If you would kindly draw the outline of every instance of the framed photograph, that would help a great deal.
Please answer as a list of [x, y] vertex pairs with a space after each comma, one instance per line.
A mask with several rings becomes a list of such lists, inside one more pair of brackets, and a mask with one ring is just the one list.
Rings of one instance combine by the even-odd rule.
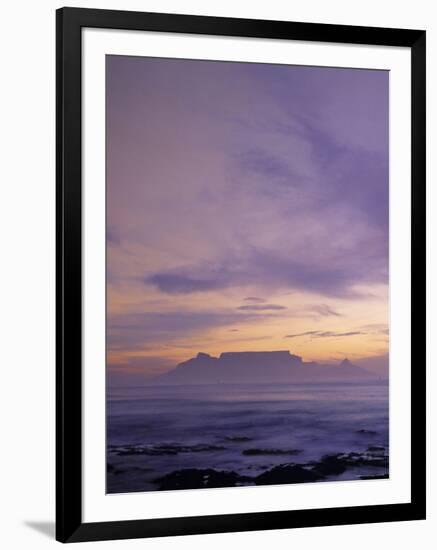
[[57, 11], [57, 540], [67, 542], [425, 519], [425, 31], [149, 13], [64, 8]]

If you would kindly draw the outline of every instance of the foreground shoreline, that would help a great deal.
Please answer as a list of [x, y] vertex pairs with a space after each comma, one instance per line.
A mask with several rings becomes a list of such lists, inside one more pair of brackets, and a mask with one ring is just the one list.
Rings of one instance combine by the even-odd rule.
[[[303, 463], [293, 462], [285, 462], [269, 468], [254, 476], [243, 475], [233, 470], [229, 470], [210, 468], [185, 468], [172, 471], [164, 475], [153, 478], [152, 483], [154, 487], [149, 489], [140, 486], [131, 492], [158, 491], [254, 486], [307, 483], [326, 481], [387, 479], [389, 475], [389, 458], [386, 448], [381, 446], [371, 446], [364, 452], [355, 452], [328, 454], [323, 456], [319, 461], [315, 461]], [[114, 477], [123, 476], [123, 471], [108, 463], [108, 493], [118, 493], [126, 491], [111, 491], [111, 484], [110, 479]]]

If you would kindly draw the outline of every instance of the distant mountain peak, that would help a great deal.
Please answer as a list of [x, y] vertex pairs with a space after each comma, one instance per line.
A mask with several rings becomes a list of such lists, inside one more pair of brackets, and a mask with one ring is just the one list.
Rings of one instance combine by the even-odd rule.
[[341, 367], [354, 367], [353, 363], [347, 358], [346, 358], [342, 360], [340, 364]]

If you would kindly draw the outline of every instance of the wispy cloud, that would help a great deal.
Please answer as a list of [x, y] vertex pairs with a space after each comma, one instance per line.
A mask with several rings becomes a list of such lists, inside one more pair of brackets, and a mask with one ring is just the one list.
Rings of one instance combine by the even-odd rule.
[[275, 304], [262, 304], [258, 305], [244, 305], [237, 308], [238, 310], [245, 311], [274, 311], [285, 310], [288, 308], [287, 307]]
[[376, 323], [374, 324], [370, 324], [362, 326], [361, 329], [366, 331], [367, 333], [377, 335], [389, 335], [389, 329], [387, 324], [383, 323]]
[[198, 278], [194, 275], [170, 272], [169, 273], [164, 272], [160, 273], [157, 273], [145, 279], [145, 282], [156, 286], [161, 291], [170, 294], [188, 294], [196, 292], [203, 292], [222, 288], [227, 285], [226, 277], [225, 279], [219, 274], [214, 278]]
[[305, 332], [287, 335], [283, 338], [295, 338], [305, 336], [309, 336], [312, 338], [330, 338], [347, 337], [361, 335], [367, 334], [366, 333], [359, 331], [338, 332], [332, 331], [307, 331]]
[[306, 311], [312, 312], [320, 316], [325, 317], [331, 317], [329, 316], [339, 317], [342, 315], [329, 306], [325, 304], [322, 304], [318, 305], [309, 306]]

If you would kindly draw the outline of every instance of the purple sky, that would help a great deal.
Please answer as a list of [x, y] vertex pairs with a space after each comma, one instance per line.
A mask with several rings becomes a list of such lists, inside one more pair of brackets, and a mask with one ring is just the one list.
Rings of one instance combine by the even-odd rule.
[[386, 354], [388, 346], [388, 72], [381, 71], [107, 56], [108, 357], [111, 370], [151, 374], [203, 351], [216, 354], [222, 351], [290, 349], [308, 359], [366, 358]]

